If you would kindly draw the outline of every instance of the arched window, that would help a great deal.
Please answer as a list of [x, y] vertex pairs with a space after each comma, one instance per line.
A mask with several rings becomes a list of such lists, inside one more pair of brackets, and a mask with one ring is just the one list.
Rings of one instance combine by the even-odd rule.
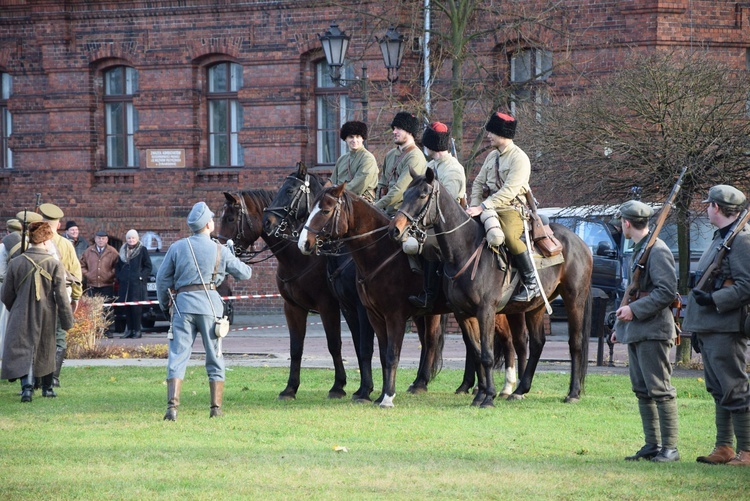
[[232, 167], [244, 165], [244, 150], [239, 141], [239, 133], [243, 124], [243, 111], [238, 99], [238, 92], [243, 85], [242, 65], [234, 63], [219, 63], [208, 68], [208, 94], [209, 163], [210, 167]]
[[[349, 96], [349, 88], [345, 86], [340, 86], [331, 80], [328, 63], [324, 60], [316, 64], [316, 86], [315, 91], [316, 99], [317, 165], [334, 165], [339, 156], [345, 151], [345, 143], [339, 139], [340, 128], [345, 122], [354, 118], [354, 113]], [[347, 65], [342, 78], [353, 80], [353, 69]]]
[[0, 72], [0, 149], [0, 168], [5, 169], [12, 168], [12, 152], [9, 146], [9, 139], [12, 132], [12, 119], [11, 114], [8, 109], [8, 101], [12, 93], [12, 78], [8, 73]]
[[134, 68], [123, 66], [118, 66], [106, 71], [104, 75], [105, 91], [104, 95], [105, 111], [106, 152], [107, 166], [113, 168], [134, 167], [138, 166], [138, 156], [134, 141], [134, 133], [138, 128], [138, 115], [133, 103], [133, 98], [138, 89], [138, 74]]

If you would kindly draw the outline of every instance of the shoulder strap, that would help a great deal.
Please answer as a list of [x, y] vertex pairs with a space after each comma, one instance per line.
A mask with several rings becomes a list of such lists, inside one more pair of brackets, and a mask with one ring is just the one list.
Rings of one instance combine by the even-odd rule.
[[196, 257], [188, 236], [188, 238], [186, 239], [192, 255], [195, 264], [202, 284], [210, 306], [211, 306], [212, 312], [215, 318], [220, 318], [216, 314], [215, 310], [208, 291], [206, 283], [203, 279], [201, 271]]

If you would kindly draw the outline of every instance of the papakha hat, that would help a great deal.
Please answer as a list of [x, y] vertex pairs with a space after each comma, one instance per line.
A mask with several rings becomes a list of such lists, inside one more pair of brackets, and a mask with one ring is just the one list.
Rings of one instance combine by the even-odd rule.
[[397, 127], [411, 134], [416, 139], [419, 134], [420, 126], [419, 121], [415, 115], [404, 111], [397, 113], [391, 123], [391, 127]]
[[703, 203], [708, 203], [713, 202], [719, 205], [726, 207], [741, 206], [745, 204], [746, 198], [744, 194], [739, 190], [729, 185], [716, 185], [709, 190], [707, 199], [703, 200]]
[[496, 112], [491, 115], [485, 126], [486, 130], [496, 135], [510, 139], [514, 138], [516, 130], [517, 122], [515, 118], [507, 114]]
[[423, 134], [422, 139], [422, 144], [427, 148], [435, 152], [448, 151], [450, 147], [450, 132], [447, 126], [440, 122], [433, 122], [432, 124], [428, 125]]
[[64, 215], [63, 211], [57, 206], [53, 204], [49, 203], [44, 203], [39, 206], [39, 212], [44, 219], [51, 221], [56, 221], [62, 219]]
[[342, 125], [340, 133], [341, 140], [346, 140], [347, 137], [351, 135], [356, 135], [361, 136], [365, 141], [367, 138], [367, 134], [368, 130], [367, 126], [364, 122], [358, 121], [348, 121]]
[[654, 215], [654, 211], [652, 207], [642, 202], [635, 200], [629, 200], [621, 205], [619, 209], [622, 218], [630, 220], [637, 219], [647, 219]]
[[193, 232], [197, 232], [204, 228], [209, 221], [214, 217], [214, 213], [209, 209], [206, 203], [201, 201], [195, 204], [188, 215], [187, 222], [188, 225]]

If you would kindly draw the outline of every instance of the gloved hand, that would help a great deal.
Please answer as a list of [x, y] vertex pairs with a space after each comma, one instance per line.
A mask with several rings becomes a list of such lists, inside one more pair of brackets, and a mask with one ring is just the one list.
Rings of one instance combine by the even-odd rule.
[[695, 299], [696, 303], [702, 306], [710, 306], [715, 305], [715, 303], [711, 293], [703, 291], [696, 288], [691, 290]]

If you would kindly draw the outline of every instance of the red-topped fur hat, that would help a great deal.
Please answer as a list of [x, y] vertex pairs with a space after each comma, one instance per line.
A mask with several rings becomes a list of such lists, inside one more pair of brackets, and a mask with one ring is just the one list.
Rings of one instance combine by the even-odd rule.
[[432, 124], [428, 125], [423, 134], [422, 139], [422, 144], [427, 148], [435, 152], [448, 151], [450, 147], [450, 132], [447, 126], [440, 122], [433, 122]]
[[485, 127], [487, 131], [502, 137], [513, 139], [516, 131], [517, 122], [514, 117], [500, 112], [496, 112], [491, 115]]

